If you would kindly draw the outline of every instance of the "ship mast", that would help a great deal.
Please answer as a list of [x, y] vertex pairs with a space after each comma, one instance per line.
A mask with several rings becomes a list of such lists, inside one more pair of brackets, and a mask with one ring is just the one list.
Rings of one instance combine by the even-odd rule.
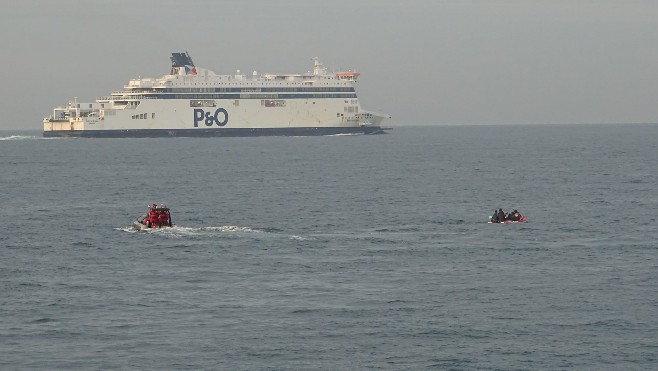
[[320, 62], [318, 57], [315, 57], [311, 59], [314, 61], [314, 67], [313, 72], [314, 76], [318, 76], [325, 75], [327, 71], [323, 64]]

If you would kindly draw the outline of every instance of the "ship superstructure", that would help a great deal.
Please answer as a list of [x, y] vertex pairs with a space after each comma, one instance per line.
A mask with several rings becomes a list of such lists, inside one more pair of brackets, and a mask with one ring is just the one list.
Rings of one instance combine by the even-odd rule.
[[354, 87], [360, 73], [351, 71], [329, 74], [321, 62], [315, 57], [313, 71], [301, 74], [252, 74], [251, 78], [239, 72], [233, 75], [219, 75], [210, 70], [195, 66], [189, 53], [172, 53], [170, 74], [157, 78], [145, 78], [131, 79], [121, 91], [114, 92], [91, 103], [81, 103], [76, 99], [63, 106], [54, 108], [52, 115], [43, 120], [44, 136], [101, 137], [220, 136], [300, 135], [371, 134], [384, 132], [380, 124], [388, 115], [362, 110]]

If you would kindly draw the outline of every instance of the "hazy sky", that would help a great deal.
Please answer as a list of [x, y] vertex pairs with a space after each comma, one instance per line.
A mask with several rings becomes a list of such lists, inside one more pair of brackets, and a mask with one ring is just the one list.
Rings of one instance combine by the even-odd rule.
[[330, 70], [354, 68], [362, 73], [356, 88], [364, 108], [392, 114], [391, 126], [420, 124], [579, 123], [658, 122], [658, 1], [610, 0], [360, 0], [201, 0], [123, 0], [101, 1], [63, 0], [4, 1], [0, 15], [0, 46], [5, 64], [0, 70], [1, 113], [0, 129], [41, 130], [41, 119], [51, 113], [53, 107], [75, 98], [88, 102], [122, 88], [133, 77], [158, 77], [170, 71], [170, 52], [188, 51], [197, 65], [219, 73], [284, 72], [298, 73], [312, 69], [311, 57], [318, 56]]

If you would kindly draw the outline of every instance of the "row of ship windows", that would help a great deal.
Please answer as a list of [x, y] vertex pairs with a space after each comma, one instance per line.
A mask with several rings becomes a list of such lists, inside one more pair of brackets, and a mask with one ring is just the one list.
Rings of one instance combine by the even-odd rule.
[[[354, 87], [297, 87], [293, 88], [279, 87], [273, 88], [168, 88], [160, 90], [159, 91], [160, 92], [171, 93], [219, 93], [226, 92], [239, 93], [244, 92], [249, 93], [268, 92], [272, 92], [276, 93], [281, 92], [297, 92], [295, 93], [306, 92], [310, 93], [315, 92], [353, 92], [355, 91]], [[158, 92], [156, 89], [144, 88], [131, 89], [132, 92], [153, 93]]]
[[[216, 107], [217, 105], [214, 100], [190, 100], [190, 107], [196, 108], [201, 107]], [[261, 101], [261, 106], [268, 107], [286, 107], [286, 100], [277, 100], [265, 99]], [[358, 106], [344, 106], [344, 111], [348, 113], [354, 113], [358, 112]], [[354, 105], [358, 104], [358, 100], [350, 100], [352, 101], [345, 100], [344, 103]], [[233, 103], [234, 106], [239, 106], [239, 100], [235, 100]]]
[[[205, 82], [207, 83], [192, 83], [196, 86], [201, 85], [201, 86], [206, 85], [216, 86], [217, 85], [235, 85], [238, 83], [210, 82], [211, 83]], [[287, 89], [285, 88], [278, 88], [283, 85], [283, 83], [264, 83], [267, 85], [274, 85], [278, 87], [274, 88], [261, 88], [264, 89]], [[258, 82], [256, 83], [242, 83], [239, 85], [254, 86], [260, 87], [265, 84]], [[286, 84], [287, 86], [292, 85], [296, 85], [298, 86], [303, 84], [308, 85], [312, 82], [299, 82], [291, 83], [287, 82]], [[321, 89], [316, 85], [334, 85], [334, 82], [330, 83], [319, 83], [315, 82], [316, 87], [310, 89]], [[183, 83], [173, 83], [173, 85], [192, 85], [189, 83], [185, 82]], [[348, 85], [345, 83], [341, 83], [341, 85]], [[329, 87], [329, 89], [334, 89], [333, 87]], [[347, 81], [352, 81], [351, 79]]]
[[[268, 107], [286, 107], [286, 100], [261, 100], [261, 106]], [[344, 113], [358, 113], [358, 106], [349, 106], [344, 108]], [[141, 114], [132, 115], [132, 119], [149, 119], [149, 113], [143, 113]], [[150, 118], [153, 119], [155, 118], [155, 113], [150, 113]], [[338, 113], [337, 116], [342, 116], [342, 114]]]
[[285, 107], [286, 105], [286, 101], [284, 100], [261, 100], [261, 106], [268, 107]]
[[[132, 115], [132, 119], [147, 119], [149, 115], [148, 113], [142, 113], [144, 114], [140, 114]], [[155, 113], [151, 113], [151, 119], [154, 119], [155, 117]]]
[[[345, 113], [358, 113], [358, 107], [345, 107]], [[343, 113], [337, 113], [337, 117], [344, 117], [345, 114]]]
[[[216, 107], [216, 102], [213, 100], [190, 100], [190, 107]], [[274, 106], [281, 107], [285, 106], [285, 100], [261, 100], [261, 105], [265, 106], [270, 107]], [[344, 100], [344, 103], [354, 105], [358, 104], [358, 100], [354, 99], [350, 100]], [[274, 105], [270, 105], [263, 102], [273, 102], [271, 101], [283, 102], [283, 104], [278, 103]], [[239, 101], [235, 100], [234, 105], [239, 105]], [[101, 108], [105, 108], [105, 104], [100, 104]], [[92, 109], [92, 104], [89, 104], [89, 109]], [[348, 107], [345, 107], [347, 113], [353, 111], [347, 111]], [[77, 104], [77, 107], [80, 108], [80, 104]], [[153, 119], [155, 114], [151, 114]], [[133, 106], [135, 102], [131, 102]], [[133, 119], [137, 118], [133, 116]]]
[[273, 94], [244, 94], [155, 94], [141, 95], [119, 96], [113, 96], [112, 100], [135, 99], [315, 99], [338, 98], [357, 98], [355, 94]]

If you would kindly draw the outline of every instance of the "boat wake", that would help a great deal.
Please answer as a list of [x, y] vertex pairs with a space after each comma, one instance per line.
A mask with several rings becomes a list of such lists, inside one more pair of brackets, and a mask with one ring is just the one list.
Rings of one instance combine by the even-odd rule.
[[151, 229], [139, 230], [133, 226], [115, 228], [115, 230], [131, 233], [137, 233], [158, 234], [177, 237], [206, 235], [210, 235], [220, 233], [264, 233], [264, 231], [248, 227], [234, 226], [229, 225], [225, 226], [193, 227], [179, 226], [175, 225], [172, 227], [168, 227]]
[[43, 139], [45, 138], [35, 136], [15, 135], [10, 135], [12, 136], [4, 137], [0, 137], [0, 140], [36, 140]]
[[193, 227], [175, 225], [171, 227], [167, 227], [141, 230], [134, 226], [118, 227], [113, 230], [134, 234], [134, 233], [171, 238], [231, 238], [286, 239], [301, 242], [342, 239], [361, 240], [379, 240], [393, 242], [405, 241], [410, 234], [424, 233], [422, 229], [411, 226], [381, 228], [370, 230], [348, 231], [336, 231], [300, 233], [273, 228], [260, 228], [244, 226], [228, 225]]
[[161, 228], [140, 230], [133, 226], [120, 227], [114, 228], [114, 230], [134, 234], [142, 234], [165, 237], [166, 238], [211, 238], [215, 237], [228, 238], [239, 238], [243, 237], [248, 238], [281, 238], [298, 241], [310, 241], [318, 239], [313, 236], [286, 233], [282, 230], [270, 228], [255, 228], [243, 226], [226, 225], [220, 226], [194, 227], [188, 227], [175, 225], [172, 227], [167, 227]]
[[72, 138], [56, 137], [47, 137], [28, 135], [9, 135], [11, 136], [4, 137], [0, 137], [0, 141], [9, 141], [30, 140], [53, 140], [70, 139]]

